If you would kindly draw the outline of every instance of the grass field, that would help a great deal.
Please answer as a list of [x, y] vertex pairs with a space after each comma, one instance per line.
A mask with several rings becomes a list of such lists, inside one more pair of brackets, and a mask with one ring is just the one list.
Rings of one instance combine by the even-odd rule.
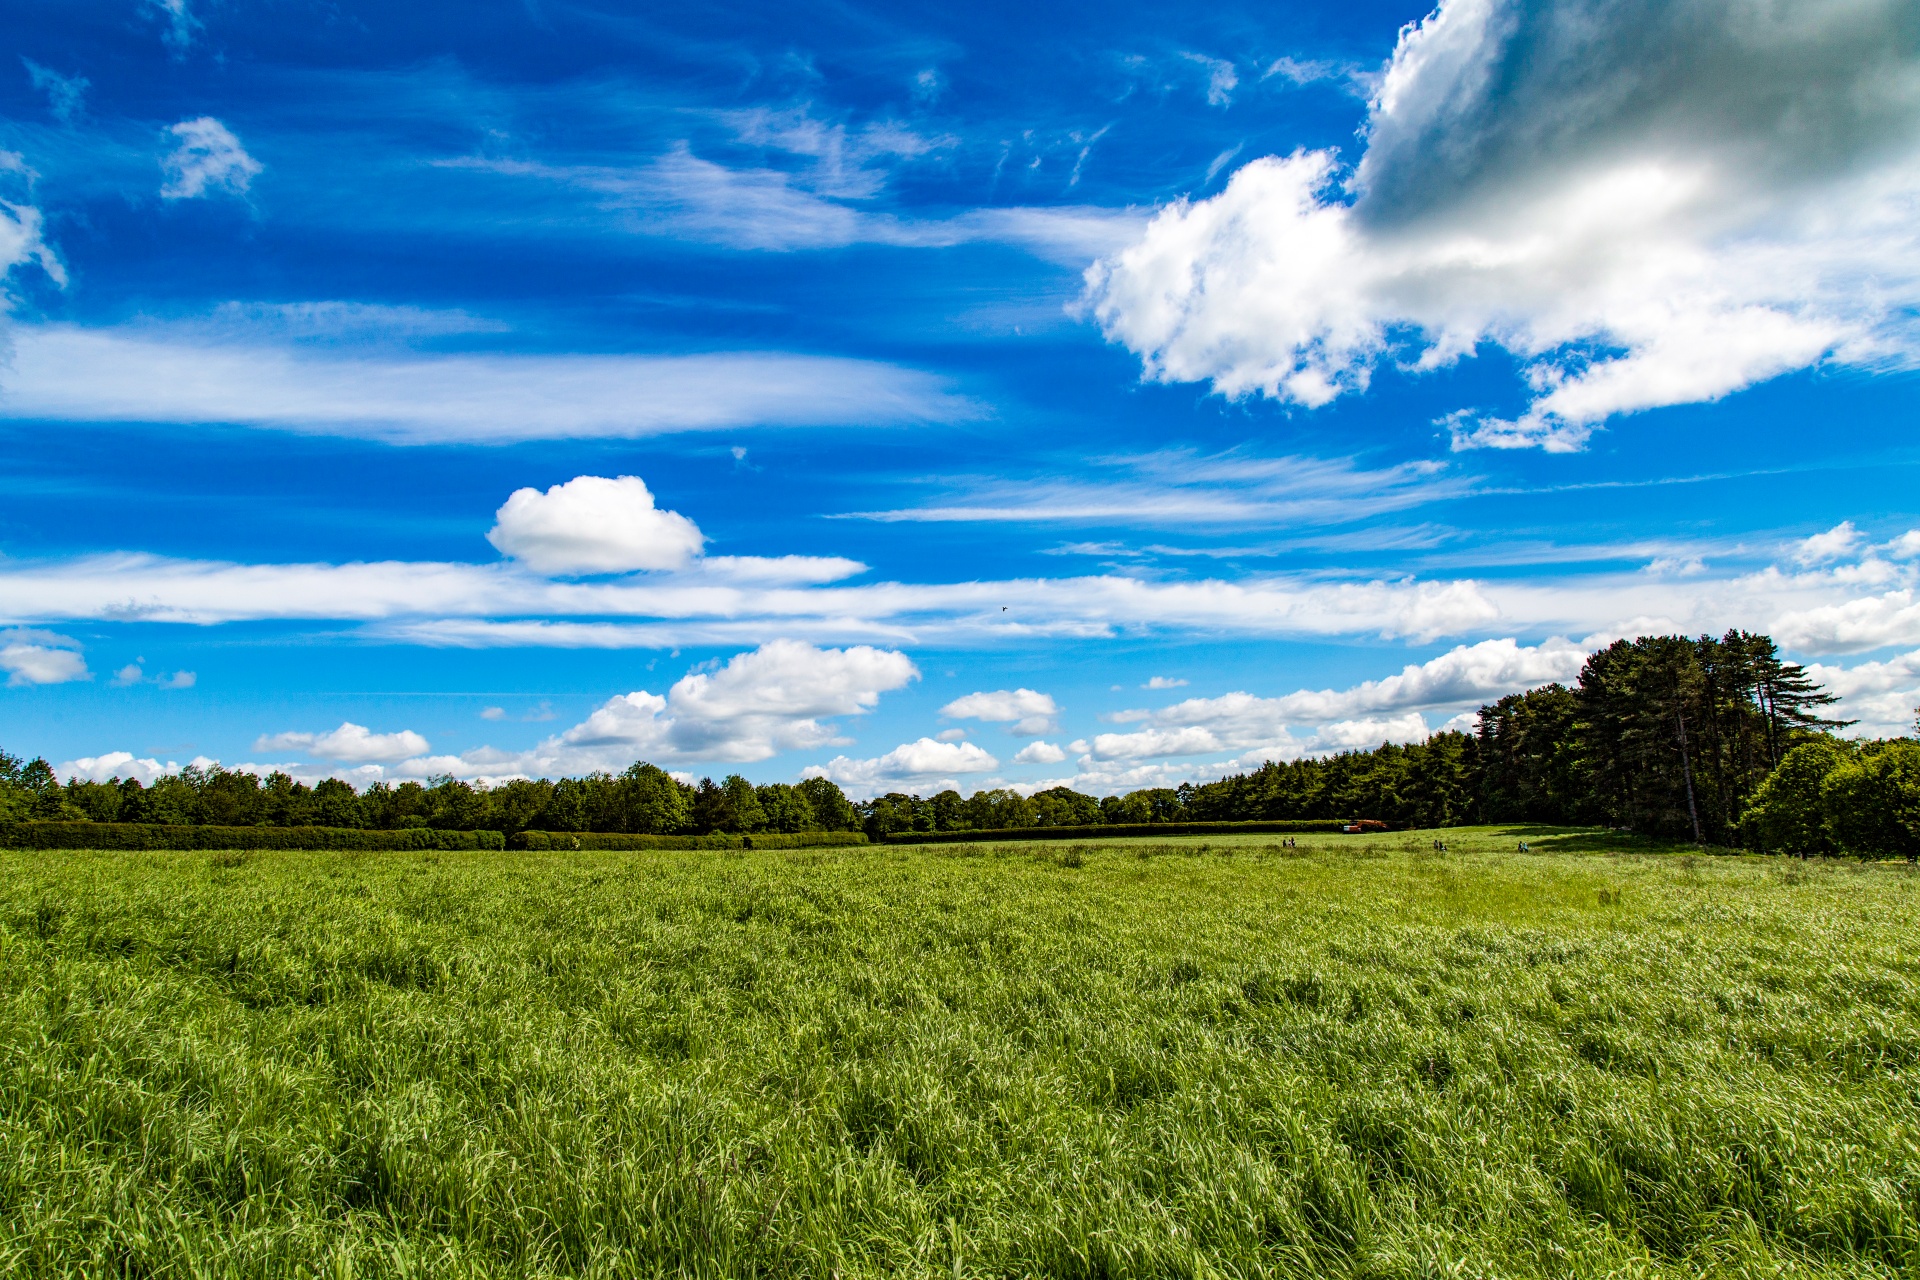
[[1920, 880], [1903, 865], [1803, 864], [1635, 849], [1597, 833], [1536, 834], [1526, 855], [1509, 829], [1375, 837], [1253, 836], [1097, 845], [973, 845], [779, 852], [239, 854], [0, 853], [0, 1274], [38, 1275], [1493, 1276], [1920, 1275]]

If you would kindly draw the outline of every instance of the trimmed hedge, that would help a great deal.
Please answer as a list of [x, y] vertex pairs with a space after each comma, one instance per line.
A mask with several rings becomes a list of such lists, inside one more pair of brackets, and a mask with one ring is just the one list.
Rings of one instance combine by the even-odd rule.
[[1252, 833], [1339, 833], [1350, 823], [1342, 820], [1275, 820], [1260, 821], [1183, 822], [1036, 827], [938, 832], [895, 832], [882, 836], [883, 843], [906, 844], [1032, 840], [1095, 839], [1122, 837]]
[[543, 850], [617, 851], [621, 850], [764, 849], [860, 845], [867, 843], [867, 837], [861, 832], [829, 831], [790, 833], [666, 835], [581, 832], [549, 832], [528, 830], [515, 834], [508, 843], [514, 849]]
[[0, 847], [38, 849], [161, 850], [340, 850], [381, 851], [436, 850], [515, 850], [776, 849], [867, 844], [865, 833], [840, 831], [788, 833], [685, 835], [646, 835], [526, 831], [509, 838], [493, 830], [456, 831], [415, 828], [376, 830], [306, 826], [297, 827], [168, 825], [71, 821], [28, 821], [0, 825]]
[[378, 830], [306, 826], [293, 827], [169, 825], [72, 821], [29, 821], [0, 825], [0, 847], [38, 849], [163, 850], [349, 850], [372, 851], [445, 850], [496, 850], [506, 848], [502, 834], [491, 830], [454, 831], [417, 828]]

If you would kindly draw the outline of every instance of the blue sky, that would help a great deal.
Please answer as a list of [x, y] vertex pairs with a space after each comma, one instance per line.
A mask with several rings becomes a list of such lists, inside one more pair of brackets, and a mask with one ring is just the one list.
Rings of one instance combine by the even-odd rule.
[[1733, 0], [1236, 6], [421, 5], [105, 0], [5, 7], [12, 56], [0, 71], [0, 244], [8, 360], [0, 370], [0, 745], [97, 776], [155, 773], [197, 759], [370, 779], [572, 773], [647, 758], [677, 771], [786, 781], [821, 770], [855, 792], [1067, 783], [1095, 793], [1213, 776], [1272, 758], [1418, 738], [1504, 693], [1575, 674], [1586, 647], [1642, 631], [1767, 629], [1844, 694], [1862, 732], [1902, 732], [1920, 698], [1920, 450], [1913, 433], [1920, 292], [1920, 5], [1814, 0], [1782, 12]]

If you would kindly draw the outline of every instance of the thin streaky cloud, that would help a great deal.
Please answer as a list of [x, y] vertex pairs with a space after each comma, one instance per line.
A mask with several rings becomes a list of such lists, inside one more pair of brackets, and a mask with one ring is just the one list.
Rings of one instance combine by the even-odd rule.
[[294, 346], [220, 343], [138, 329], [89, 329], [64, 324], [17, 327], [12, 368], [0, 372], [0, 414], [13, 419], [239, 424], [309, 433], [368, 437], [399, 443], [488, 443], [565, 438], [625, 438], [742, 426], [909, 425], [977, 419], [983, 410], [929, 373], [875, 361], [769, 352], [660, 356], [474, 354], [456, 355], [327, 355]]

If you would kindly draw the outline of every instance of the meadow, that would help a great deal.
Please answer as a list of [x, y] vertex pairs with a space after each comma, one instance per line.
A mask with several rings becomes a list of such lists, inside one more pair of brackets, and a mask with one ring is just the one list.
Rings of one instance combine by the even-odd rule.
[[1255, 835], [1110, 842], [721, 851], [114, 852], [0, 850], [0, 1272], [10, 1276], [1297, 1276], [1301, 1277], [1890, 1276], [1920, 1273], [1920, 879], [1906, 865], [1703, 856], [1594, 832], [1487, 828], [1368, 837]]

